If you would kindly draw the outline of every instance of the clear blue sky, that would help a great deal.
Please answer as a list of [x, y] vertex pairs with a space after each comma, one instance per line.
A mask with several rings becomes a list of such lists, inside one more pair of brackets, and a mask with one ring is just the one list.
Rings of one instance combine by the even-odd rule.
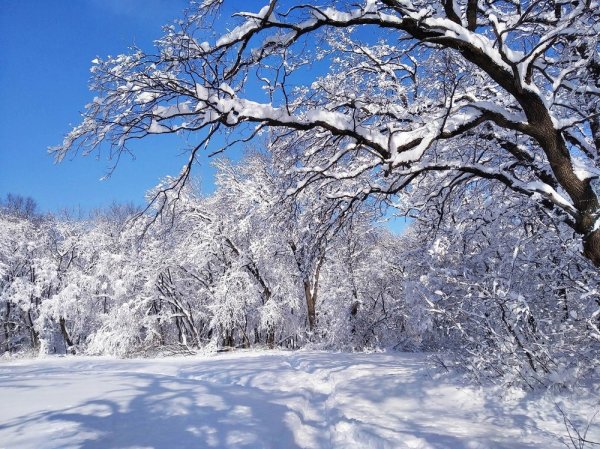
[[[181, 149], [185, 143], [178, 137], [158, 137], [138, 145], [135, 160], [122, 160], [110, 180], [100, 181], [111, 164], [105, 159], [76, 156], [56, 165], [47, 151], [47, 147], [60, 143], [64, 134], [79, 122], [80, 113], [94, 95], [88, 89], [91, 59], [127, 52], [130, 45], [134, 44], [144, 49], [151, 49], [154, 40], [162, 35], [161, 27], [179, 16], [188, 5], [187, 0], [3, 0], [0, 20], [0, 196], [10, 192], [33, 197], [43, 211], [79, 208], [86, 210], [106, 205], [113, 201], [143, 203], [145, 191], [154, 186], [166, 174], [177, 174], [187, 160]], [[207, 190], [211, 190], [211, 172], [207, 162], [195, 169]], [[244, 4], [262, 3], [253, 0]]]

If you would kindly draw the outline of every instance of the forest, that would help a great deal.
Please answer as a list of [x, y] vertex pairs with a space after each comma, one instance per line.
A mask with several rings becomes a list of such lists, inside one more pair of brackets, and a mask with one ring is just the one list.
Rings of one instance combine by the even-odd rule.
[[[189, 163], [148, 192], [145, 206], [114, 205], [83, 216], [67, 213], [37, 214], [34, 200], [7, 194], [0, 213], [0, 351], [6, 353], [148, 355], [253, 348], [420, 351], [450, 355], [453, 364], [474, 375], [531, 388], [552, 384], [566, 385], [593, 374], [599, 365], [600, 335], [598, 157], [600, 153], [600, 66], [598, 52], [599, 7], [595, 1], [403, 0], [329, 1], [327, 7], [273, 0], [256, 12], [235, 12], [224, 29], [225, 1], [207, 0], [193, 3], [180, 19], [166, 26], [152, 53], [133, 47], [125, 54], [92, 60], [91, 99], [80, 121], [51, 152], [60, 162], [67, 154], [107, 155], [112, 164], [130, 152], [130, 143], [165, 134], [189, 135]], [[216, 170], [215, 191], [204, 194], [192, 174], [200, 157], [209, 157]], [[392, 217], [405, 217], [406, 229], [393, 233], [384, 223]], [[243, 158], [228, 158], [229, 152], [242, 147]]]
[[403, 233], [389, 231], [375, 202], [362, 202], [344, 210], [319, 187], [308, 187], [290, 197], [287, 192], [296, 181], [268, 153], [250, 152], [240, 161], [218, 160], [215, 193], [202, 195], [192, 181], [180, 190], [168, 190], [174, 179], [167, 179], [148, 194], [150, 210], [116, 204], [82, 218], [71, 214], [38, 215], [34, 201], [9, 194], [4, 200], [1, 215], [1, 261], [2, 351], [12, 353], [107, 354], [125, 357], [207, 352], [238, 348], [314, 348], [349, 351], [385, 349], [449, 353], [453, 361], [475, 376], [490, 377], [532, 388], [555, 383], [567, 385], [593, 373], [598, 363], [598, 271], [581, 254], [579, 240], [522, 198], [503, 195], [504, 201], [482, 216], [473, 217], [472, 205], [488, 202], [494, 185], [483, 181], [427, 202]]

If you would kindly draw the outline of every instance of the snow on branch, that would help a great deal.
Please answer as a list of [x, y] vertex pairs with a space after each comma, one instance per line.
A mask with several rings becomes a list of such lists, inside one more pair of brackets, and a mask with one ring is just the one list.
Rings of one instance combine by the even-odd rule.
[[[467, 2], [464, 9], [457, 2], [369, 0], [356, 3], [326, 2], [322, 6], [293, 2], [285, 10], [282, 2], [270, 1], [257, 11], [235, 13], [236, 25], [216, 35], [208, 35], [222, 2], [202, 3], [179, 24], [167, 28], [155, 55], [138, 51], [94, 62], [92, 87], [99, 95], [88, 106], [81, 123], [53, 150], [60, 160], [70, 150], [96, 151], [106, 141], [114, 156], [128, 150], [128, 143], [155, 134], [198, 133], [209, 154], [217, 154], [227, 147], [209, 148], [213, 137], [222, 132], [232, 135], [232, 142], [243, 142], [268, 133], [269, 144], [287, 164], [297, 167], [298, 185], [341, 183], [340, 191], [362, 191], [419, 165], [455, 167], [474, 175], [479, 163], [491, 171], [478, 171], [477, 176], [496, 176], [514, 191], [537, 199], [548, 208], [558, 208], [576, 219], [579, 234], [591, 235], [599, 205], [594, 178], [600, 148], [598, 36], [599, 9], [596, 1], [551, 6], [543, 2], [532, 2], [527, 5]], [[577, 161], [585, 155], [585, 168]]]

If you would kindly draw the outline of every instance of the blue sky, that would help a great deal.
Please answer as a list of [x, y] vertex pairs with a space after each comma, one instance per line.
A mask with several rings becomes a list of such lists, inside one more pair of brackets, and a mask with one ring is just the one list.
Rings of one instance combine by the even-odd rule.
[[[101, 181], [111, 164], [105, 159], [74, 156], [57, 165], [47, 153], [47, 146], [59, 144], [71, 125], [79, 124], [80, 112], [94, 96], [87, 88], [92, 58], [126, 52], [129, 45], [133, 44], [149, 50], [154, 40], [162, 35], [161, 27], [179, 16], [188, 4], [188, 0], [59, 0], [45, 1], [3, 0], [0, 18], [0, 168], [0, 196], [10, 192], [33, 197], [43, 211], [81, 208], [85, 211], [109, 204], [113, 201], [143, 203], [145, 191], [155, 185], [165, 175], [178, 173], [187, 158], [180, 148], [185, 144], [176, 137], [150, 139], [137, 147], [135, 160], [123, 159], [110, 179]], [[206, 162], [195, 170], [210, 191], [211, 172]]]

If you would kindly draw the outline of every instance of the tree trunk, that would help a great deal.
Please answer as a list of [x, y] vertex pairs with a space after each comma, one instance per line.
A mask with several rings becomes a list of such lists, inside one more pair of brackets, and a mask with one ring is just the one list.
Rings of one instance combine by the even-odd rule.
[[594, 263], [598, 267], [600, 267], [600, 230], [596, 230], [591, 232], [584, 236], [583, 240], [584, 250], [584, 255]]
[[28, 311], [26, 316], [27, 316], [29, 323], [29, 327], [32, 344], [33, 349], [39, 349], [40, 345], [39, 335], [37, 331], [35, 329], [32, 316], [30, 311]]
[[[66, 326], [66, 322], [64, 318], [65, 317], [60, 317], [59, 320], [60, 330], [67, 347], [67, 351], [74, 346], [73, 342], [68, 333]], [[74, 355], [74, 351], [72, 348], [71, 350]]]
[[273, 349], [275, 345], [275, 331], [274, 327], [272, 323], [268, 323], [267, 325], [266, 338], [266, 342], [267, 346], [271, 349]]
[[10, 325], [9, 321], [10, 317], [11, 305], [9, 301], [7, 301], [6, 306], [6, 310], [4, 323], [3, 328], [4, 326], [5, 346], [5, 351], [10, 353], [11, 348], [10, 343]]
[[227, 329], [224, 330], [223, 346], [225, 347], [232, 348], [235, 346], [234, 341], [233, 334], [233, 330]]
[[309, 329], [312, 332], [315, 327], [316, 321], [316, 309], [315, 305], [316, 301], [316, 292], [311, 291], [310, 282], [306, 279], [303, 284], [304, 284], [304, 288], [307, 310]]
[[[540, 131], [537, 139], [548, 158], [553, 172], [559, 183], [571, 198], [578, 213], [576, 220], [576, 230], [583, 238], [583, 253], [595, 266], [600, 267], [600, 230], [594, 228], [598, 217], [600, 203], [591, 185], [591, 179], [580, 179], [574, 172], [570, 154], [563, 137], [559, 131], [555, 130], [545, 106], [542, 113], [540, 110], [541, 120], [532, 124]], [[536, 106], [541, 109], [541, 105], [535, 105], [532, 109]]]
[[[583, 254], [596, 265], [600, 267], [600, 230], [594, 230], [595, 223], [598, 217], [599, 205], [598, 198], [592, 188], [590, 179], [579, 179], [574, 171], [570, 153], [560, 130], [556, 129], [549, 110], [540, 96], [531, 90], [523, 87], [520, 80], [512, 73], [500, 67], [482, 50], [459, 40], [455, 41], [449, 40], [444, 41], [448, 46], [457, 50], [468, 60], [483, 70], [497, 83], [514, 97], [521, 107], [528, 120], [528, 129], [524, 132], [537, 141], [547, 157], [554, 175], [560, 185], [567, 193], [571, 199], [578, 213], [576, 217], [576, 230], [583, 238]], [[423, 31], [416, 22], [406, 29], [415, 37], [422, 40], [429, 37], [435, 37], [435, 32]]]

